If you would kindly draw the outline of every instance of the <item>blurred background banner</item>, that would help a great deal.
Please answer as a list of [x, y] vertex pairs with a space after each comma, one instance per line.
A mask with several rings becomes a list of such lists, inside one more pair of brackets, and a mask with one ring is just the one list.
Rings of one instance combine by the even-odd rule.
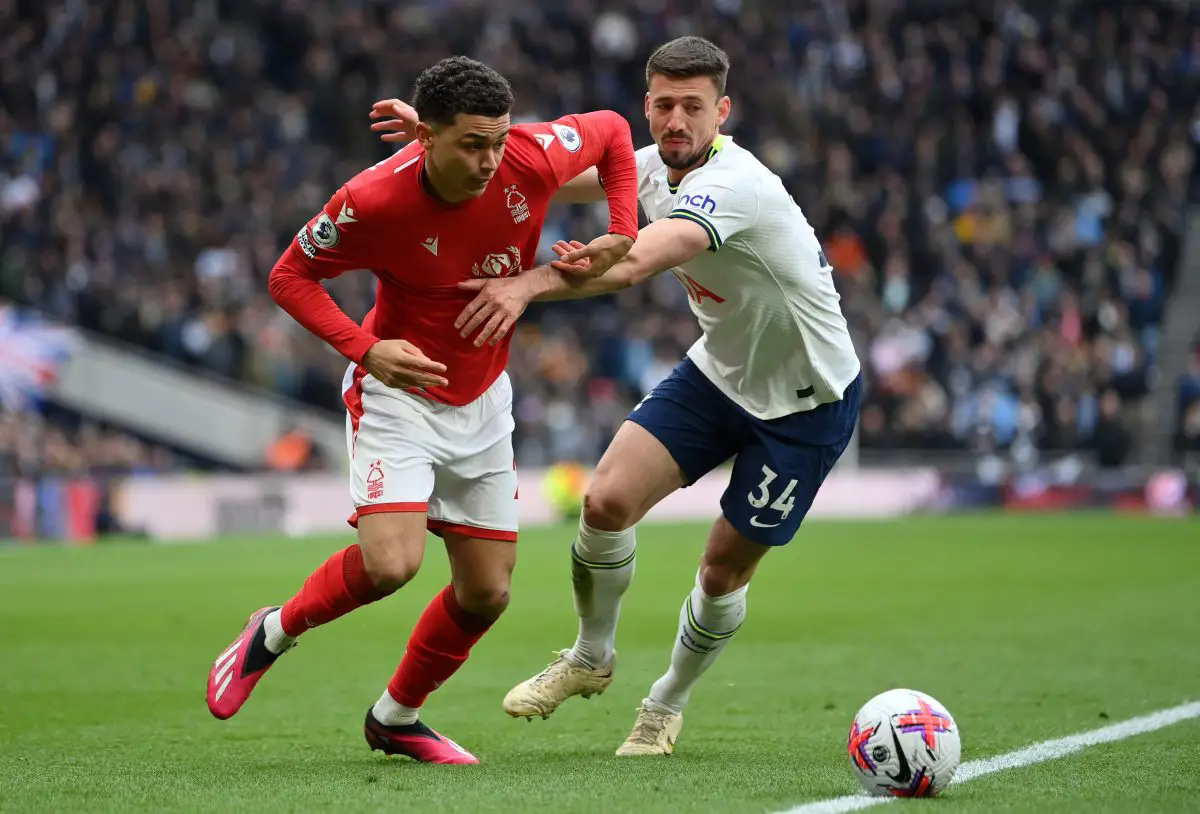
[[38, 313], [25, 309], [19, 309], [7, 303], [0, 303], [0, 405], [6, 413], [25, 411], [35, 407], [47, 394], [55, 389], [62, 371], [69, 361], [73, 350], [77, 348], [77, 334], [69, 328], [45, 321]]
[[[117, 533], [182, 534], [345, 528], [344, 432], [339, 385], [346, 364], [271, 302], [265, 279], [283, 247], [340, 183], [392, 152], [366, 129], [373, 99], [407, 95], [418, 70], [452, 52], [480, 57], [512, 78], [518, 120], [548, 119], [573, 110], [613, 108], [630, 119], [638, 146], [650, 142], [643, 114], [644, 62], [653, 46], [686, 32], [709, 36], [730, 53], [733, 113], [726, 130], [779, 174], [823, 240], [864, 367], [865, 401], [855, 449], [818, 501], [818, 514], [852, 510], [837, 484], [861, 489], [861, 513], [980, 507], [1194, 509], [1200, 457], [1200, 45], [1200, 11], [1192, 3], [838, 2], [565, 3], [325, 1], [94, 3], [48, 0], [0, 4], [0, 537], [86, 541]], [[630, 408], [676, 364], [699, 333], [681, 286], [668, 274], [614, 297], [531, 307], [512, 341], [517, 450], [528, 523], [571, 509], [563, 465], [588, 471]], [[558, 238], [588, 239], [605, 228], [605, 207], [561, 207], [548, 218], [539, 261]], [[374, 277], [352, 273], [329, 284], [332, 295], [356, 319], [372, 305]], [[678, 505], [714, 511], [718, 503], [698, 488], [680, 493]]]
[[[5, 502], [0, 507], [0, 537], [23, 542], [47, 538], [87, 545], [108, 534], [161, 542], [205, 541], [231, 535], [261, 540], [347, 533], [346, 519], [352, 510], [343, 476], [313, 473], [244, 475], [160, 475], [110, 481], [88, 478], [17, 479], [3, 484]], [[1087, 477], [1050, 469], [995, 479], [967, 471], [890, 467], [853, 470], [845, 467], [830, 477], [815, 501], [809, 516], [818, 519], [894, 520], [911, 514], [986, 510], [995, 512], [1106, 510], [1175, 516], [1191, 514], [1200, 503], [1200, 479], [1178, 470], [1123, 470]], [[590, 470], [573, 464], [544, 468], [526, 468], [520, 472], [521, 522], [527, 526], [547, 525], [577, 517]], [[665, 499], [648, 514], [649, 522], [707, 522], [719, 504], [729, 473], [719, 470]]]

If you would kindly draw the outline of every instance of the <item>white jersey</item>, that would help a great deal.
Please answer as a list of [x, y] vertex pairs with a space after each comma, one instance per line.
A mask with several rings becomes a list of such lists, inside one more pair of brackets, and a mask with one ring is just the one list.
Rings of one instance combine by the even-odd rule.
[[860, 369], [828, 262], [811, 226], [780, 180], [751, 153], [724, 136], [718, 136], [704, 165], [688, 173], [677, 187], [671, 185], [655, 144], [638, 151], [639, 200], [648, 219], [683, 218], [702, 225], [710, 239], [709, 251], [672, 270], [688, 292], [690, 306], [704, 333], [687, 353], [693, 362], [725, 395], [757, 418], [773, 419], [839, 400]]

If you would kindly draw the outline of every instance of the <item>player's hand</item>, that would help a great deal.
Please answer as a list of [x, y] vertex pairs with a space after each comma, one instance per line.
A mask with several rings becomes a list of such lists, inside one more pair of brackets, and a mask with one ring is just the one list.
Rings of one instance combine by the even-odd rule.
[[380, 340], [369, 349], [362, 359], [362, 364], [370, 374], [386, 386], [397, 388], [428, 387], [445, 387], [449, 385], [448, 380], [439, 374], [446, 372], [446, 366], [430, 359], [418, 348], [406, 340]]
[[582, 278], [590, 277], [590, 259], [586, 258], [570, 263], [563, 260], [565, 256], [573, 252], [586, 249], [586, 245], [576, 240], [568, 241], [558, 240], [551, 248], [558, 255], [559, 259], [551, 262], [552, 267], [567, 274]]
[[532, 300], [519, 276], [506, 278], [476, 278], [463, 281], [458, 284], [459, 289], [478, 291], [477, 296], [466, 306], [455, 321], [455, 326], [463, 338], [468, 338], [476, 329], [483, 328], [473, 342], [476, 347], [480, 347], [491, 338], [489, 344], [494, 346], [505, 337]]
[[634, 244], [633, 238], [616, 234], [608, 234], [597, 238], [584, 246], [575, 241], [571, 241], [571, 250], [567, 252], [560, 252], [558, 243], [554, 248], [560, 259], [551, 263], [553, 267], [564, 273], [592, 278], [601, 276], [629, 253]]
[[407, 142], [415, 139], [415, 128], [419, 120], [417, 113], [410, 105], [397, 98], [375, 101], [369, 116], [373, 120], [385, 119], [369, 125], [371, 130], [381, 133], [380, 139], [385, 142]]

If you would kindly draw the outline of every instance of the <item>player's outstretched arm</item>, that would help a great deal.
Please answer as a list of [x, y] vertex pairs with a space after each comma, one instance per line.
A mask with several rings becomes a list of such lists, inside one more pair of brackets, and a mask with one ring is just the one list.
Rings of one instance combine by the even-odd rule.
[[531, 302], [586, 298], [614, 293], [688, 261], [710, 247], [709, 233], [697, 223], [684, 220], [666, 219], [651, 224], [642, 230], [631, 251], [608, 272], [598, 277], [587, 276], [592, 248], [576, 241], [569, 244], [559, 241], [553, 248], [560, 258], [551, 265], [538, 267], [513, 277], [467, 280], [459, 284], [460, 288], [478, 291], [475, 299], [464, 308], [454, 325], [465, 339], [478, 331], [474, 341], [477, 347], [489, 341], [494, 344], [502, 339]]
[[711, 238], [705, 227], [693, 221], [668, 217], [644, 228], [628, 253], [605, 274], [595, 280], [579, 281], [582, 272], [585, 276], [589, 267], [601, 249], [594, 241], [586, 246], [573, 243], [568, 251], [560, 251], [561, 243], [554, 247], [560, 258], [551, 264], [558, 280], [546, 279], [534, 299], [541, 301], [578, 298], [595, 295], [589, 288], [601, 294], [637, 284], [657, 274], [683, 264], [711, 248]]
[[545, 149], [540, 151], [547, 161], [546, 181], [553, 196], [567, 187], [566, 200], [598, 200], [593, 191], [599, 186], [609, 205], [610, 222], [607, 231], [610, 238], [623, 237], [624, 241], [604, 240], [607, 251], [593, 258], [591, 274], [598, 276], [623, 256], [638, 233], [637, 206], [637, 164], [629, 124], [622, 116], [610, 109], [565, 116], [553, 122], [528, 125]]

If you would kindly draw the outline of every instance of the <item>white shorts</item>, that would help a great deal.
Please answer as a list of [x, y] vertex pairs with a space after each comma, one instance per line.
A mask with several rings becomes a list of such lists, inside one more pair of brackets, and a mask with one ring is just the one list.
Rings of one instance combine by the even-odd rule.
[[464, 406], [448, 406], [405, 391], [386, 387], [360, 367], [351, 364], [342, 385], [347, 411], [347, 440], [350, 463], [350, 491], [356, 510], [348, 522], [356, 528], [359, 515], [390, 512], [427, 512], [429, 529], [437, 534], [447, 530], [478, 538], [516, 541], [518, 528], [517, 479], [512, 442], [512, 389], [506, 372], [476, 401]]

